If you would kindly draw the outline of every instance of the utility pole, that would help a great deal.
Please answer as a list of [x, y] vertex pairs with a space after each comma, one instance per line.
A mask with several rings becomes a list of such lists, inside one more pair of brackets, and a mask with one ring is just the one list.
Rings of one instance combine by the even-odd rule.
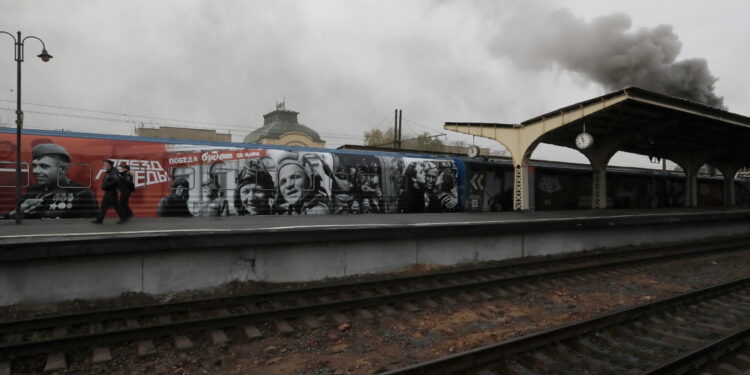
[[402, 110], [399, 110], [398, 121], [398, 149], [400, 150], [402, 147]]
[[[40, 38], [33, 36], [28, 36], [23, 39], [20, 31], [17, 32], [17, 37], [10, 33], [5, 31], [0, 31], [0, 33], [9, 35], [14, 41], [15, 51], [14, 59], [17, 63], [17, 87], [16, 91], [17, 95], [16, 126], [16, 173], [15, 196], [16, 203], [15, 216], [15, 224], [21, 224], [21, 218], [22, 214], [21, 205], [21, 194], [20, 190], [21, 184], [21, 150], [22, 146], [21, 141], [21, 135], [23, 127], [23, 112], [21, 108], [21, 81], [22, 63], [24, 60], [24, 44], [27, 39], [35, 39], [41, 43], [43, 48], [41, 54], [37, 55], [43, 62], [48, 62], [52, 57], [46, 50], [46, 46]], [[27, 173], [31, 173], [31, 168], [27, 166]]]
[[393, 112], [393, 149], [397, 149], [398, 147], [399, 136], [398, 135], [398, 109], [394, 109]]
[[393, 149], [401, 149], [401, 144], [402, 134], [401, 130], [402, 126], [402, 110], [396, 109], [394, 113], [394, 138]]

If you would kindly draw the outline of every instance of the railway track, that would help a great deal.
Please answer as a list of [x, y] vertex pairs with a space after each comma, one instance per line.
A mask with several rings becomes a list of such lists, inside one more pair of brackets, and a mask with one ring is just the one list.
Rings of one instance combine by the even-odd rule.
[[381, 375], [446, 374], [486, 375], [509, 374], [682, 374], [687, 373], [710, 374], [739, 374], [750, 365], [747, 357], [737, 351], [738, 347], [747, 354], [750, 337], [750, 277], [634, 307], [624, 309], [568, 325], [401, 369], [385, 372]]
[[[209, 332], [213, 343], [227, 342], [226, 328], [240, 327], [248, 338], [253, 339], [269, 334], [285, 334], [293, 332], [299, 327], [316, 328], [323, 324], [346, 324], [351, 319], [373, 319], [375, 309], [388, 314], [397, 314], [398, 310], [417, 311], [424, 305], [449, 304], [508, 296], [528, 288], [552, 287], [555, 282], [591, 282], [600, 273], [616, 273], [621, 267], [638, 267], [652, 263], [722, 251], [743, 251], [750, 247], [750, 238], [738, 238], [716, 243], [697, 243], [664, 248], [648, 248], [581, 255], [562, 260], [546, 260], [390, 279], [223, 298], [77, 313], [0, 323], [0, 375], [10, 374], [14, 362], [29, 356], [46, 355], [46, 370], [66, 368], [65, 352], [78, 348], [91, 349], [93, 362], [111, 360], [109, 346], [135, 341], [140, 356], [154, 352], [154, 338], [170, 337], [176, 349], [192, 347], [190, 335], [200, 332]], [[260, 328], [269, 324], [274, 327], [272, 333]]]

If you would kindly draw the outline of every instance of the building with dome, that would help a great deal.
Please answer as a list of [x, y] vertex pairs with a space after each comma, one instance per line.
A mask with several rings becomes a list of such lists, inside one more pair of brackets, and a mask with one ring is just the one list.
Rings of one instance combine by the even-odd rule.
[[316, 131], [298, 122], [298, 112], [287, 110], [284, 102], [276, 104], [276, 110], [264, 115], [264, 123], [262, 127], [252, 132], [245, 137], [243, 142], [248, 143], [274, 145], [295, 146], [317, 147], [321, 148], [325, 147], [325, 143]]

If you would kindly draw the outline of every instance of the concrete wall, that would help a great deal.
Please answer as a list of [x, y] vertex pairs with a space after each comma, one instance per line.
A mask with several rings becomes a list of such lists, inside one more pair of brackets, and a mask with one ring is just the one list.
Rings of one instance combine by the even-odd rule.
[[530, 232], [497, 230], [495, 234], [467, 235], [423, 236], [378, 240], [367, 238], [361, 240], [325, 241], [279, 245], [269, 244], [195, 249], [40, 258], [0, 262], [0, 305], [55, 301], [78, 298], [83, 299], [114, 297], [124, 292], [138, 292], [158, 294], [214, 287], [232, 281], [297, 282], [364, 274], [383, 273], [414, 265], [449, 265], [622, 246], [680, 242], [719, 236], [747, 234], [750, 229], [748, 220], [716, 220], [709, 222], [701, 221], [570, 229], [535, 230]]

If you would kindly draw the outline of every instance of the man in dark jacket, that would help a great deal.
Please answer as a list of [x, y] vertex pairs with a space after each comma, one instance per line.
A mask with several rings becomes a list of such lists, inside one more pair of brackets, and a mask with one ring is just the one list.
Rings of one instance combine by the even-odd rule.
[[397, 205], [399, 213], [421, 213], [426, 212], [425, 185], [426, 181], [425, 174], [425, 162], [412, 162], [406, 168], [404, 176], [406, 184], [404, 190], [398, 197], [398, 203]]
[[129, 197], [135, 190], [133, 175], [131, 174], [129, 165], [123, 162], [119, 167], [119, 179], [117, 189], [119, 193], [119, 201], [120, 207], [125, 216], [125, 220], [131, 220], [135, 215], [129, 206]]
[[159, 202], [157, 211], [158, 217], [191, 217], [193, 216], [188, 207], [187, 202], [189, 198], [190, 183], [188, 181], [185, 177], [176, 177], [172, 184], [172, 190], [171, 194], [162, 198]]
[[119, 174], [114, 166], [114, 162], [108, 159], [104, 161], [102, 168], [107, 170], [102, 183], [102, 189], [104, 192], [102, 203], [99, 214], [96, 220], [92, 221], [92, 223], [102, 224], [106, 214], [110, 207], [114, 208], [120, 218], [119, 223], [123, 223], [127, 221], [126, 217], [119, 205], [117, 194], [117, 189], [119, 178]]

